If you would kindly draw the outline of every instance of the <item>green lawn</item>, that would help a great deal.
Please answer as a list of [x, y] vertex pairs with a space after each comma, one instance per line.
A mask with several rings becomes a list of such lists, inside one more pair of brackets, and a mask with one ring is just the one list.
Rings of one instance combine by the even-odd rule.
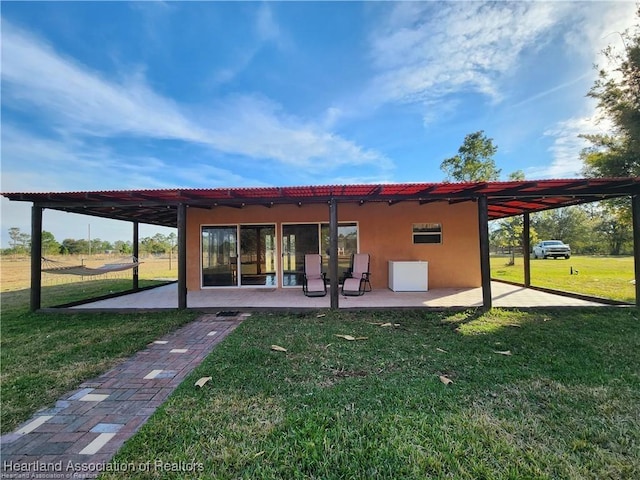
[[[115, 457], [114, 462], [140, 464], [157, 460], [199, 470], [197, 478], [235, 479], [452, 478], [470, 479], [571, 478], [636, 478], [640, 477], [640, 322], [636, 308], [598, 308], [527, 312], [493, 310], [487, 314], [407, 311], [380, 313], [328, 313], [324, 316], [259, 314], [250, 317], [206, 359]], [[104, 474], [102, 478], [194, 478], [193, 474], [152, 468], [150, 473]], [[203, 375], [214, 378], [200, 390], [193, 383]], [[367, 339], [348, 341], [335, 334], [346, 334]], [[272, 343], [289, 349], [286, 353], [271, 350]], [[449, 386], [440, 381], [441, 374], [453, 380]], [[398, 327], [374, 325], [387, 322], [398, 323]]]
[[[3, 433], [13, 430], [39, 409], [50, 405], [66, 392], [74, 389], [85, 380], [95, 377], [144, 347], [154, 339], [192, 320], [196, 314], [189, 312], [172, 312], [148, 314], [101, 314], [89, 313], [67, 314], [36, 314], [28, 312], [29, 289], [1, 293], [2, 318], [0, 341], [1, 389], [0, 405], [1, 429]], [[43, 292], [43, 305], [52, 305], [69, 302], [86, 296], [89, 288], [92, 295], [108, 293], [118, 287], [119, 281], [94, 281], [71, 285], [44, 287]], [[49, 303], [44, 303], [45, 297]]]
[[[594, 256], [574, 256], [567, 260], [563, 259], [531, 259], [531, 285], [536, 286], [606, 298], [628, 302], [635, 303], [634, 269], [633, 257], [628, 256], [618, 257]], [[508, 266], [509, 256], [491, 256], [491, 270], [492, 278], [520, 283], [524, 283], [523, 257], [516, 257], [515, 265]]]
[[[244, 478], [248, 479], [315, 478], [469, 478], [640, 478], [640, 317], [635, 307], [528, 311], [505, 310], [454, 312], [401, 311], [379, 312], [328, 312], [324, 315], [255, 314], [219, 345], [115, 457], [114, 463], [152, 464], [150, 472], [129, 472], [129, 478]], [[0, 343], [2, 431], [6, 433], [84, 381], [101, 373], [167, 332], [194, 319], [195, 312], [171, 312], [147, 314], [32, 314], [27, 311], [28, 289], [2, 293], [2, 318]], [[78, 289], [45, 287], [50, 304], [70, 302]], [[176, 473], [155, 466], [157, 461], [182, 466]], [[202, 375], [214, 378], [200, 390], [193, 385]], [[547, 265], [571, 265], [565, 260], [532, 262]], [[351, 342], [335, 336], [341, 334], [367, 338]], [[270, 350], [273, 343], [289, 349], [287, 353]], [[128, 478], [121, 471], [102, 478]], [[440, 375], [454, 380], [449, 386], [440, 381]]]

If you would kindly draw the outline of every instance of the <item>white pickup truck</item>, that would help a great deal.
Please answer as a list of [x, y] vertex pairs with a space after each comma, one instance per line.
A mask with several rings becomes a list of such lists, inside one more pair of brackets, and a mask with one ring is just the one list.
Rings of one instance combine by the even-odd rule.
[[571, 251], [570, 246], [565, 244], [561, 241], [557, 240], [549, 240], [540, 242], [533, 247], [533, 259], [541, 258], [545, 259], [549, 257], [555, 257], [553, 258], [563, 257], [568, 260], [571, 255]]

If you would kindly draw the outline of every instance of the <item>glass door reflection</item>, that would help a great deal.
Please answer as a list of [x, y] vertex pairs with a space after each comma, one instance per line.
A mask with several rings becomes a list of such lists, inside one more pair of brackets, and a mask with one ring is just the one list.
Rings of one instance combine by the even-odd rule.
[[277, 286], [276, 267], [276, 248], [275, 225], [242, 225], [240, 228], [240, 282], [241, 286]]
[[208, 226], [202, 228], [202, 284], [204, 287], [211, 286], [237, 286], [238, 282], [237, 275], [238, 264], [237, 251], [237, 226]]
[[319, 224], [297, 224], [295, 225], [283, 225], [282, 229], [283, 233], [282, 244], [283, 274], [283, 286], [293, 286], [302, 285], [304, 274], [304, 256], [308, 253], [320, 253], [319, 248]]

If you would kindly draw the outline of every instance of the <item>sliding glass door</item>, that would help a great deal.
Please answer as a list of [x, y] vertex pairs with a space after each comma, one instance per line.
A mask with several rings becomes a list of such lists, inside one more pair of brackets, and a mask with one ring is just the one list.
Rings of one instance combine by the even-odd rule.
[[275, 225], [242, 225], [240, 228], [240, 284], [243, 286], [277, 286], [276, 267], [276, 260]]
[[[283, 225], [282, 232], [283, 286], [294, 286], [302, 284], [304, 273], [304, 255], [308, 253], [322, 254], [323, 269], [329, 280], [329, 224], [296, 224], [294, 225]], [[338, 227], [338, 281], [342, 280], [344, 274], [350, 267], [351, 254], [358, 252], [358, 228], [356, 223], [341, 223]]]
[[[358, 253], [358, 229], [356, 223], [342, 223], [338, 225], [338, 279], [341, 283], [345, 273], [350, 269], [351, 254]], [[321, 231], [322, 259], [323, 271], [327, 272], [328, 278], [329, 266], [329, 255], [328, 255], [330, 239], [328, 224], [322, 224]]]
[[[201, 232], [201, 248], [202, 276], [202, 287], [275, 286], [279, 284], [276, 224], [261, 224], [259, 225], [237, 225], [203, 226]], [[304, 264], [305, 254], [322, 254], [323, 271], [329, 276], [329, 224], [310, 223], [308, 224], [282, 224], [281, 254], [282, 262], [282, 286], [301, 286], [304, 278]], [[338, 227], [338, 277], [340, 281], [349, 267], [351, 254], [358, 252], [358, 229], [356, 223], [341, 223]]]
[[276, 272], [277, 268], [275, 225], [250, 225], [206, 226], [202, 227], [202, 287], [249, 286], [277, 286]]
[[237, 286], [237, 270], [238, 266], [237, 249], [237, 226], [209, 226], [202, 228], [202, 285], [206, 287], [209, 286]]
[[304, 274], [304, 256], [308, 253], [319, 253], [319, 224], [295, 224], [295, 225], [282, 225], [283, 236], [282, 241], [283, 279], [283, 286], [291, 286], [302, 285]]

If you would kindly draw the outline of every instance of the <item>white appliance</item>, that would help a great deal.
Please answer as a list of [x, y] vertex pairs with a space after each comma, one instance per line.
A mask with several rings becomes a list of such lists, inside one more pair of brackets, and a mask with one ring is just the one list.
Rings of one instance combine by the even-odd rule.
[[428, 262], [424, 261], [389, 261], [388, 286], [393, 291], [405, 291], [409, 292], [422, 291], [428, 291]]

